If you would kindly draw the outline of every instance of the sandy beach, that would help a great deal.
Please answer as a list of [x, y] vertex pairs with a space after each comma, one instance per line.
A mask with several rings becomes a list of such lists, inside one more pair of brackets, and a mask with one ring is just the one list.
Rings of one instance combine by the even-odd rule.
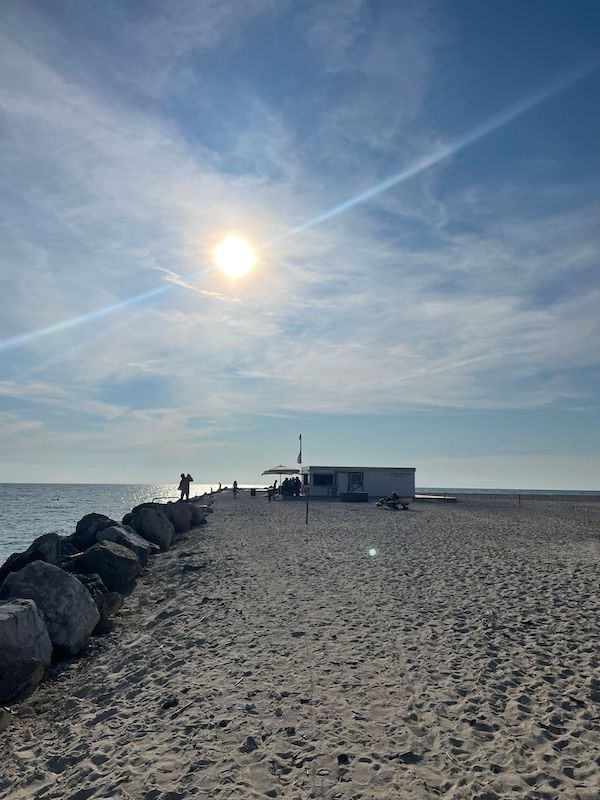
[[307, 528], [301, 502], [268, 502], [242, 493], [234, 500], [228, 493], [218, 497], [209, 523], [154, 560], [121, 610], [113, 633], [94, 639], [86, 655], [57, 667], [33, 697], [15, 708], [14, 724], [2, 738], [0, 798], [172, 800], [199, 797], [358, 800], [446, 798], [453, 800], [542, 799], [597, 800], [600, 786], [600, 688], [598, 666], [600, 503], [593, 500], [529, 500], [519, 509], [514, 498], [465, 497], [456, 505], [416, 504], [407, 513], [340, 503], [313, 503]]

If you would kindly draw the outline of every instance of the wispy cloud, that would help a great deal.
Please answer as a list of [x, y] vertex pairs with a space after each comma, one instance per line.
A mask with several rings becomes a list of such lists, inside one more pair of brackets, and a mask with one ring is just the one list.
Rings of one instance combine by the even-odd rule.
[[[7, 4], [2, 11], [0, 101], [4, 198], [0, 203], [3, 220], [1, 358], [5, 367], [0, 397], [23, 408], [8, 408], [7, 426], [50, 441], [80, 441], [68, 418], [87, 419], [90, 444], [108, 454], [126, 442], [141, 452], [156, 445], [183, 453], [219, 440], [233, 419], [248, 415], [282, 421], [301, 412], [389, 412], [403, 408], [506, 409], [592, 404], [590, 368], [598, 366], [597, 180], [591, 175], [569, 179], [550, 166], [544, 181], [529, 185], [527, 165], [512, 175], [510, 152], [502, 176], [460, 172], [472, 144], [495, 150], [490, 137], [530, 113], [589, 73], [587, 67], [514, 92], [514, 102], [474, 127], [454, 120], [451, 129], [467, 132], [451, 137], [427, 115], [427, 96], [435, 77], [439, 49], [448, 44], [443, 14], [431, 3], [400, 4], [376, 14], [368, 3], [313, 4], [303, 8], [257, 1], [246, 4], [171, 4], [141, 17], [123, 6], [116, 11], [121, 35], [107, 22], [92, 51], [69, 39], [62, 16]], [[235, 287], [211, 268], [211, 249], [220, 236], [234, 230], [263, 247], [258, 271]], [[264, 79], [262, 62], [246, 38], [285, 21], [296, 71]], [[145, 375], [170, 388], [170, 405], [103, 400], [106, 392]], [[94, 66], [113, 55], [120, 70], [103, 73]], [[557, 155], [543, 154], [551, 166]]]

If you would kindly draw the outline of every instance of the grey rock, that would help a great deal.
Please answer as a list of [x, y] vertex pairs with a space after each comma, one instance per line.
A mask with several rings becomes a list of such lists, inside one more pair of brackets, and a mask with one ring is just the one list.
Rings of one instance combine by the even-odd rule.
[[45, 622], [39, 612], [33, 599], [15, 598], [0, 601], [0, 667], [8, 658], [12, 661], [25, 658], [34, 659], [46, 666], [50, 663], [52, 656], [52, 646]]
[[[151, 554], [154, 555], [162, 551], [159, 546], [153, 542], [149, 541], [143, 537], [141, 537], [145, 543], [149, 546], [151, 550]], [[120, 526], [129, 532], [138, 536], [139, 536], [131, 525], [124, 524]]]
[[68, 541], [67, 537], [61, 538], [60, 547], [60, 559], [59, 563], [61, 563], [79, 552], [77, 548]]
[[108, 593], [108, 590], [104, 583], [98, 574], [92, 573], [88, 574], [72, 573], [74, 577], [78, 579], [87, 589], [95, 603], [99, 611], [102, 607], [104, 595]]
[[109, 592], [98, 574], [78, 574], [74, 575], [88, 590], [93, 599], [100, 614], [100, 619], [92, 633], [95, 636], [104, 634], [110, 631], [113, 627], [112, 618], [123, 605], [124, 599], [122, 595], [118, 592]]
[[163, 512], [171, 522], [174, 528], [176, 534], [188, 531], [192, 525], [192, 515], [188, 503], [184, 501], [176, 501], [178, 502], [164, 504], [164, 508]]
[[99, 620], [100, 616], [95, 604], [86, 588], [74, 577], [58, 567], [36, 560], [18, 572], [8, 576], [0, 589], [0, 599], [15, 597], [32, 599], [36, 604], [39, 612], [46, 624], [49, 636], [54, 648], [61, 652], [72, 655], [81, 651], [87, 644], [91, 633]]
[[130, 585], [141, 572], [141, 564], [137, 555], [127, 548], [112, 541], [106, 541], [94, 545], [78, 556], [73, 557], [69, 566], [71, 571], [84, 574], [98, 574], [109, 591], [117, 591]]
[[0, 734], [7, 730], [10, 726], [12, 719], [12, 715], [6, 709], [0, 708]]
[[129, 531], [124, 526], [119, 525], [106, 528], [97, 534], [97, 542], [111, 541], [126, 547], [134, 553], [139, 559], [142, 566], [145, 566], [149, 558], [153, 553], [153, 546], [147, 540], [140, 536], [128, 525]]
[[113, 617], [120, 609], [123, 606], [124, 600], [123, 596], [117, 592], [107, 592], [104, 596], [101, 611], [101, 620], [107, 620]]
[[150, 506], [143, 506], [135, 509], [131, 514], [127, 514], [123, 519], [123, 523], [132, 527], [136, 533], [148, 541], [157, 545], [161, 550], [165, 551], [170, 548], [174, 535], [174, 530], [173, 526], [167, 517], [157, 508]]
[[6, 659], [1, 658], [0, 663], [0, 703], [11, 704], [17, 703], [27, 698], [34, 692], [44, 675], [44, 666], [40, 661], [32, 658]]
[[74, 575], [88, 590], [93, 599], [100, 614], [100, 621], [93, 633], [98, 633], [99, 626], [108, 621], [122, 606], [124, 602], [123, 596], [118, 592], [110, 592], [98, 574], [76, 574]]
[[198, 527], [206, 523], [206, 515], [205, 506], [199, 504], [191, 503], [191, 502], [187, 504], [190, 512], [191, 522], [191, 527]]
[[116, 521], [111, 519], [105, 515], [97, 513], [91, 513], [84, 516], [77, 524], [75, 533], [69, 537], [69, 542], [80, 551], [85, 550], [96, 543], [96, 536], [98, 532], [110, 526], [120, 524]]
[[0, 587], [8, 575], [13, 572], [17, 572], [31, 562], [38, 560], [57, 565], [60, 560], [60, 552], [61, 544], [60, 537], [55, 533], [49, 533], [38, 537], [29, 547], [26, 551], [19, 553], [12, 554], [0, 568]]

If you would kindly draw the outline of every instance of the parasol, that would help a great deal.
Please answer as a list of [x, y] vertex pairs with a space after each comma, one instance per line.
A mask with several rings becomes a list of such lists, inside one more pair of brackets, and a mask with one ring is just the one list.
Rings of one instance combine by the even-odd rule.
[[278, 474], [281, 484], [281, 476], [285, 474], [286, 475], [292, 475], [301, 474], [297, 468], [291, 468], [281, 465], [279, 465], [272, 468], [266, 470], [261, 473], [263, 475], [273, 475]]

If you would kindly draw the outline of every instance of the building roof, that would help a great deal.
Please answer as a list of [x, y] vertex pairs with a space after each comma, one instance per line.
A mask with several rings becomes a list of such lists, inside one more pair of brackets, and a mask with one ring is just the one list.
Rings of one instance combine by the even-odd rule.
[[310, 465], [304, 469], [313, 470], [317, 470], [322, 469], [349, 472], [359, 472], [376, 471], [389, 472], [416, 471], [416, 467], [384, 467], [362, 466], [342, 466], [316, 465]]

